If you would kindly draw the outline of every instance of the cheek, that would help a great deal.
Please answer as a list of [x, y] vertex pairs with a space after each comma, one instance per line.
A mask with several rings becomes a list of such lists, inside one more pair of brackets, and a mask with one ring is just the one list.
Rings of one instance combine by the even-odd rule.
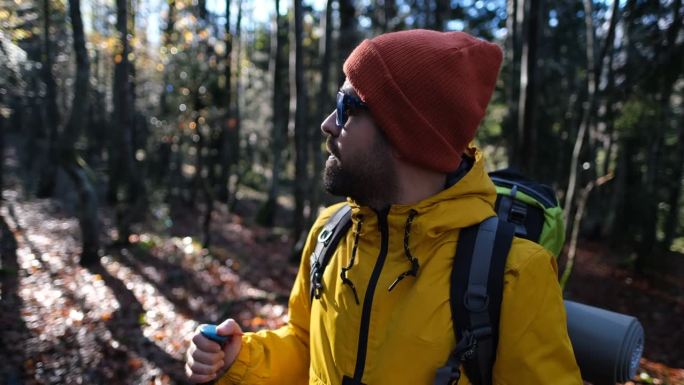
[[338, 148], [343, 158], [353, 153], [368, 147], [377, 140], [376, 136], [379, 132], [377, 127], [373, 125], [370, 119], [364, 116], [350, 116], [349, 120], [345, 128], [342, 128], [338, 136], [335, 140]]
[[353, 147], [352, 143], [353, 139], [349, 134], [348, 130], [342, 129], [339, 136], [337, 137], [335, 141], [339, 152], [342, 153], [343, 151], [347, 151]]

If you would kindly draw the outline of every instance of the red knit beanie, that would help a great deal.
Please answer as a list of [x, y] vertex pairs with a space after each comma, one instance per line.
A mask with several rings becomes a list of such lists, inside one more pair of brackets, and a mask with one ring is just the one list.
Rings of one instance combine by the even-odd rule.
[[477, 127], [482, 119], [494, 89], [502, 59], [502, 51], [498, 46], [462, 32], [440, 32], [424, 30], [410, 30], [384, 34], [363, 42], [350, 54], [343, 67], [345, 75], [362, 100], [367, 104], [374, 119], [400, 154], [412, 163], [434, 170], [445, 172], [455, 171], [460, 162], [462, 153], [474, 138]]

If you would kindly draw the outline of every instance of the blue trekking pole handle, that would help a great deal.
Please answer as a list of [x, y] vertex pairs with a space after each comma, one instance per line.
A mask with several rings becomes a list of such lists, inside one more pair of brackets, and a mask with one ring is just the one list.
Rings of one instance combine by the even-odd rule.
[[230, 336], [224, 336], [218, 335], [217, 330], [217, 326], [212, 324], [201, 324], [200, 327], [200, 333], [207, 338], [217, 343], [222, 347], [228, 340]]
[[[217, 326], [212, 324], [202, 324], [199, 328], [201, 334], [205, 337], [213, 341], [218, 344], [222, 349], [229, 338], [228, 336], [222, 336], [217, 333]], [[199, 384], [200, 385], [210, 385], [214, 384], [215, 380]]]

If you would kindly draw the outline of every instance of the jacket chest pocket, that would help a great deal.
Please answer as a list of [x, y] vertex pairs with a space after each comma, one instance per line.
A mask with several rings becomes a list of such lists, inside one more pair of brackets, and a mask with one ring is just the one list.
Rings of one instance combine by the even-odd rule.
[[433, 307], [426, 307], [424, 303], [420, 306], [404, 311], [395, 311], [387, 327], [380, 350], [373, 355], [377, 363], [377, 373], [382, 373], [382, 379], [377, 383], [416, 384], [431, 384], [438, 369], [444, 365], [455, 345], [450, 316], [449, 304], [448, 299], [442, 304], [432, 302]]
[[450, 352], [450, 347], [455, 346], [453, 327], [450, 306], [448, 298], [440, 300], [426, 300], [419, 306], [406, 308], [401, 310], [395, 315], [393, 325], [396, 334], [406, 341], [425, 348]]

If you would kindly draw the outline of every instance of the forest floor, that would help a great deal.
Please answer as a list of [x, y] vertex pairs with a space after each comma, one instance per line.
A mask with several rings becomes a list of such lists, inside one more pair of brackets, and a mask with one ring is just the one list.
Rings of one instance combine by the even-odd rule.
[[[298, 268], [288, 262], [291, 246], [282, 228], [268, 229], [254, 226], [246, 213], [255, 212], [247, 203], [235, 214], [220, 206], [213, 215], [212, 246], [208, 252], [198, 245], [200, 220], [196, 210], [174, 209], [153, 219], [136, 230], [128, 248], [106, 246], [101, 265], [85, 269], [78, 264], [78, 223], [65, 205], [57, 200], [40, 200], [26, 197], [17, 179], [6, 175], [0, 221], [2, 259], [0, 265], [0, 383], [9, 385], [58, 384], [186, 384], [183, 365], [188, 336], [201, 322], [216, 322], [230, 315], [237, 318], [249, 330], [277, 327], [285, 321], [288, 292]], [[684, 255], [674, 254], [667, 256], [661, 271], [637, 276], [621, 264], [622, 257], [611, 253], [598, 243], [581, 245], [567, 293], [574, 300], [637, 316], [644, 325], [647, 339], [640, 370], [632, 384], [684, 385], [684, 272]], [[110, 209], [102, 211], [103, 233], [108, 236], [113, 230]]]

